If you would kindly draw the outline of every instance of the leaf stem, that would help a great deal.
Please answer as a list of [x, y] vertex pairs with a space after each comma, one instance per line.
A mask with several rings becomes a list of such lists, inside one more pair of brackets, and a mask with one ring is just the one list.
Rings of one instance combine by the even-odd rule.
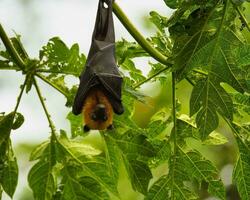
[[176, 131], [177, 126], [176, 109], [176, 76], [175, 72], [172, 72], [172, 107], [173, 111], [172, 109], [173, 121], [173, 127], [172, 131], [174, 143], [174, 154], [176, 154], [177, 148], [177, 135], [176, 137], [177, 131]]
[[40, 89], [35, 78], [34, 79], [34, 85], [36, 89], [37, 93], [41, 103], [46, 116], [52, 133], [52, 138], [56, 138], [56, 132], [55, 127], [51, 119], [51, 117], [47, 109], [45, 104], [44, 99], [42, 96]]
[[16, 63], [20, 68], [21, 69], [24, 71], [25, 69], [25, 64], [21, 57], [19, 55], [15, 48], [11, 42], [2, 26], [0, 22], [0, 37], [4, 44], [6, 48], [6, 49]]
[[167, 66], [165, 67], [154, 74], [150, 76], [146, 79], [136, 84], [133, 88], [134, 89], [138, 88], [139, 87], [145, 83], [148, 82], [155, 77], [165, 71], [171, 67], [169, 66]]
[[175, 72], [172, 72], [172, 110], [173, 122], [173, 126], [171, 134], [171, 138], [173, 138], [174, 143], [172, 159], [171, 176], [171, 183], [172, 181], [171, 190], [171, 199], [173, 200], [175, 199], [174, 188], [175, 182], [174, 184], [175, 173], [175, 169], [177, 153], [177, 147], [178, 149], [177, 142], [177, 127], [176, 110], [176, 76]]
[[44, 73], [48, 73], [63, 74], [76, 76], [80, 76], [79, 75], [78, 73], [75, 73], [64, 71], [63, 72], [50, 70], [42, 69], [37, 69], [36, 72]]
[[131, 22], [126, 15], [118, 5], [115, 1], [113, 4], [113, 11], [117, 17], [123, 25], [127, 30], [134, 38], [144, 50], [148, 53], [155, 59], [161, 63], [167, 65], [171, 65], [172, 67], [172, 63], [167, 60], [168, 58], [159, 52], [159, 51], [152, 47], [152, 46], [143, 36], [136, 28]]
[[27, 81], [27, 77], [26, 76], [24, 83], [20, 86], [21, 90], [17, 98], [17, 102], [14, 110], [14, 117], [16, 113], [18, 108], [23, 94]]
[[66, 97], [67, 97], [67, 94], [56, 85], [47, 79], [47, 78], [40, 74], [36, 73], [35, 75], [48, 84], [58, 91]]
[[234, 5], [234, 6], [236, 9], [241, 18], [242, 21], [246, 26], [249, 32], [250, 32], [250, 26], [248, 22], [247, 21], [247, 20], [242, 12], [239, 8], [238, 6]]
[[193, 71], [202, 75], [208, 76], [207, 75], [209, 74], [201, 70], [197, 69], [193, 69]]

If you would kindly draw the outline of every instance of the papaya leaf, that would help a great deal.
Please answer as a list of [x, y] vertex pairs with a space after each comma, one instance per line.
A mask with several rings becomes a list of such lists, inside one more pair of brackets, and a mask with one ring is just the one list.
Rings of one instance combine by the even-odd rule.
[[48, 72], [60, 74], [61, 73], [73, 75], [77, 77], [79, 76], [85, 63], [86, 59], [84, 55], [83, 54], [79, 54], [79, 47], [77, 44], [71, 45], [73, 46], [69, 48], [60, 38], [56, 37], [50, 39], [47, 45], [43, 47], [41, 51], [39, 56], [41, 61], [41, 66]]
[[116, 134], [109, 134], [108, 136], [112, 137], [112, 139], [116, 144], [122, 158], [129, 177], [131, 183], [134, 190], [139, 192], [143, 194], [146, 194], [149, 182], [152, 177], [152, 174], [147, 164], [148, 160], [154, 156], [155, 156], [155, 151], [152, 145], [147, 141], [145, 136], [143, 134], [137, 133], [136, 134], [134, 130], [130, 130], [123, 134], [124, 135], [119, 136]]
[[[233, 131], [237, 134], [236, 136], [236, 140], [238, 145], [239, 151], [239, 155], [233, 171], [233, 181], [236, 185], [241, 198], [244, 199], [248, 199], [250, 195], [250, 149], [250, 145], [249, 141], [242, 139], [245, 135], [249, 136], [249, 130], [245, 129], [245, 128], [235, 124], [234, 126], [233, 124]], [[243, 137], [241, 139], [240, 135], [241, 136]]]
[[[92, 147], [88, 146], [87, 148], [84, 144], [76, 143], [69, 141], [65, 136], [60, 138], [58, 145], [60, 150], [60, 154], [64, 155], [63, 161], [66, 158], [72, 160], [76, 165], [81, 166], [83, 175], [91, 177], [99, 183], [105, 190], [110, 192], [116, 196], [118, 196], [118, 192], [116, 187], [116, 183], [114, 183], [112, 178], [107, 174], [107, 168], [105, 160], [101, 157], [99, 157], [95, 156], [101, 153], [97, 150]], [[83, 147], [85, 148], [80, 148]]]
[[107, 136], [109, 135], [106, 135], [110, 133], [102, 133], [102, 137], [104, 141], [104, 148], [106, 164], [107, 164], [108, 171], [107, 171], [109, 175], [113, 180], [114, 183], [118, 184], [119, 171], [118, 171], [120, 163], [119, 162], [119, 154], [117, 154], [117, 150], [118, 150], [114, 140], [111, 140], [113, 139]]
[[203, 158], [202, 157], [199, 153], [195, 151], [191, 151], [186, 153], [182, 150], [177, 151], [180, 153], [180, 157], [185, 167], [185, 171], [190, 178], [191, 179], [197, 180], [200, 185], [203, 180], [209, 184], [208, 188], [208, 192], [212, 195], [217, 197], [221, 199], [225, 199], [225, 189], [221, 180], [216, 178], [218, 176], [218, 172], [211, 162]]
[[40, 147], [38, 152], [38, 156], [36, 155], [33, 157], [39, 157], [40, 159], [31, 169], [29, 172], [28, 177], [28, 182], [33, 192], [35, 199], [42, 200], [48, 200], [52, 199], [53, 195], [56, 193], [57, 185], [56, 175], [58, 170], [58, 166], [56, 164], [56, 153], [58, 148], [56, 144], [55, 144], [53, 140], [51, 140], [49, 144], [44, 144], [42, 148]]
[[7, 145], [6, 150], [3, 145], [0, 146], [1, 150], [0, 151], [4, 150], [6, 152], [5, 157], [5, 158], [2, 157], [0, 162], [3, 164], [3, 165], [0, 171], [1, 177], [1, 178], [0, 182], [4, 191], [12, 198], [16, 189], [17, 184], [18, 180], [18, 168], [17, 161], [12, 148], [10, 139], [7, 139]]
[[173, 182], [169, 176], [163, 175], [165, 176], [160, 177], [151, 187], [145, 198], [145, 200], [159, 200], [172, 199], [179, 200], [177, 199], [190, 200], [198, 200], [198, 197], [192, 192], [187, 188], [185, 186], [178, 183]]
[[149, 123], [146, 128], [147, 132], [147, 136], [150, 138], [154, 138], [156, 137], [164, 131], [171, 122], [170, 111], [164, 108], [155, 113], [151, 118]]
[[73, 166], [67, 165], [62, 169], [62, 173], [63, 179], [61, 183], [63, 186], [62, 196], [61, 198], [66, 200], [70, 199], [75, 200], [83, 200], [88, 199], [93, 200], [97, 199], [98, 200], [110, 199], [109, 198], [108, 194], [104, 191], [102, 189], [100, 185], [93, 179], [89, 177], [85, 177], [77, 178], [76, 176], [76, 172], [80, 169], [78, 169]]
[[47, 161], [40, 161], [35, 164], [31, 169], [29, 173], [28, 178], [29, 185], [33, 191], [35, 199], [42, 200], [50, 200], [56, 191], [56, 179], [54, 171], [54, 165], [53, 167], [49, 160]]

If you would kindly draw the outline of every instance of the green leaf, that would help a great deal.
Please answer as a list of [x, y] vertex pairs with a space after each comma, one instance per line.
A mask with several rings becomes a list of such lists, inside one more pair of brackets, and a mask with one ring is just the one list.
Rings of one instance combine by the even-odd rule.
[[140, 70], [136, 68], [134, 63], [133, 61], [129, 59], [125, 59], [123, 63], [121, 64], [121, 68], [126, 71], [128, 71], [131, 79], [136, 83], [138, 83], [146, 79], [143, 75], [141, 71], [142, 70]]
[[85, 176], [89, 176], [96, 180], [105, 190], [109, 191], [113, 194], [117, 196], [118, 196], [116, 185], [113, 181], [113, 180], [107, 173], [107, 169], [105, 160], [103, 160], [103, 158], [94, 156], [100, 153], [101, 152], [97, 150], [89, 147], [82, 149], [83, 144], [77, 144], [73, 143], [65, 138], [61, 138], [59, 141], [59, 147], [61, 151], [61, 154], [63, 154], [73, 161], [78, 165], [82, 167], [82, 172]]
[[230, 97], [226, 92], [219, 84], [215, 85], [208, 77], [206, 80], [200, 81], [196, 84], [192, 92], [190, 103], [190, 116], [194, 115], [198, 111], [199, 111], [196, 117], [197, 126], [201, 135], [202, 140], [206, 139], [211, 132], [217, 128], [218, 124], [218, 119], [217, 112], [224, 116], [228, 119], [232, 120], [233, 108], [232, 101]]
[[165, 140], [159, 140], [153, 139], [155, 140], [150, 140], [150, 144], [152, 145], [155, 150], [156, 154], [150, 161], [149, 165], [151, 166], [149, 167], [153, 167], [153, 168], [158, 166], [169, 159], [171, 156], [171, 149], [170, 142]]
[[67, 199], [78, 200], [84, 200], [88, 199], [89, 200], [96, 200], [94, 199], [100, 200], [104, 200], [109, 199], [109, 197], [106, 192], [102, 190], [101, 186], [93, 179], [89, 177], [82, 177], [77, 179], [76, 176], [76, 172], [80, 169], [78, 169], [73, 166], [65, 166], [62, 171], [63, 178], [62, 185], [63, 183], [62, 199], [69, 200]]
[[240, 126], [236, 125], [233, 126], [233, 131], [237, 134], [236, 137], [237, 142], [239, 150], [239, 154], [233, 173], [233, 181], [236, 185], [241, 198], [242, 199], [248, 199], [250, 195], [250, 142], [239, 137], [245, 135], [243, 134], [249, 135], [249, 130], [247, 130]]
[[123, 41], [120, 41], [116, 42], [116, 55], [119, 66], [120, 65], [126, 60], [124, 59], [128, 59], [137, 57], [148, 56], [148, 55], [137, 43], [133, 42], [129, 42], [124, 39], [121, 40]]
[[1, 180], [0, 180], [3, 190], [12, 198], [16, 189], [17, 184], [18, 180], [18, 168], [17, 161], [12, 148], [10, 140], [9, 140], [7, 149], [6, 150], [6, 156], [5, 160], [3, 164], [3, 168], [0, 171], [1, 176]]
[[221, 199], [225, 199], [225, 189], [221, 180], [214, 178], [218, 176], [218, 172], [211, 162], [203, 158], [202, 157], [198, 152], [192, 151], [185, 153], [180, 149], [179, 151], [180, 155], [180, 159], [184, 160], [182, 161], [185, 167], [185, 170], [183, 169], [190, 179], [197, 180], [200, 185], [203, 180], [209, 184], [208, 191], [210, 194], [215, 196]]
[[246, 66], [250, 65], [250, 54], [249, 56], [250, 48], [250, 44], [245, 44], [238, 47], [233, 50], [233, 51], [235, 59], [235, 61], [236, 65], [240, 66], [243, 67], [241, 66]]
[[60, 137], [59, 141], [63, 148], [67, 149], [67, 152], [69, 152], [77, 158], [81, 159], [81, 157], [86, 157], [90, 158], [94, 156], [100, 155], [101, 153], [101, 151], [95, 148], [88, 144], [84, 144], [80, 142], [75, 141], [67, 139], [66, 137]]
[[170, 111], [165, 108], [163, 108], [154, 114], [151, 118], [149, 123], [146, 128], [148, 133], [147, 136], [150, 138], [154, 138], [156, 137], [164, 131], [171, 122]]
[[50, 144], [49, 141], [46, 141], [44, 142], [39, 145], [31, 152], [29, 160], [32, 161], [33, 161], [40, 159], [43, 155], [44, 157], [45, 152], [49, 145]]
[[[183, 185], [173, 182], [169, 176], [166, 176], [164, 175], [153, 184], [149, 190], [149, 191], [146, 197], [145, 196], [145, 200], [162, 200], [169, 199], [180, 200], [178, 199], [187, 200], [198, 200], [198, 197], [187, 188]], [[172, 194], [171, 192], [172, 190]]]
[[108, 194], [107, 194], [105, 190], [103, 190], [103, 189], [98, 182], [96, 182], [93, 178], [89, 177], [81, 177], [80, 180], [81, 185], [84, 191], [85, 191], [85, 195], [88, 196], [89, 199], [94, 200], [98, 200], [98, 199], [102, 200], [106, 200], [110, 199]]
[[151, 11], [150, 14], [150, 20], [161, 32], [165, 32], [165, 30], [164, 30], [166, 27], [167, 21], [167, 17], [165, 17], [161, 15], [155, 11]]
[[56, 191], [56, 179], [54, 171], [54, 168], [50, 162], [51, 161], [39, 161], [32, 167], [29, 173], [28, 178], [29, 185], [33, 191], [35, 199], [40, 200], [51, 200], [53, 196]]
[[69, 74], [73, 75], [77, 77], [79, 76], [85, 63], [86, 59], [84, 55], [83, 54], [79, 54], [79, 46], [75, 43], [71, 48], [67, 47], [65, 43], [59, 38], [57, 37], [53, 37], [55, 38], [50, 39], [47, 45], [43, 47], [41, 51], [40, 52], [40, 60], [42, 61], [41, 65], [44, 65], [43, 68], [52, 73], [62, 73]]
[[119, 133], [113, 134], [109, 133], [109, 136], [113, 136], [112, 137], [117, 146], [122, 157], [131, 183], [134, 190], [139, 192], [143, 194], [146, 194], [149, 182], [152, 177], [151, 171], [150, 170], [147, 164], [147, 161], [154, 156], [155, 156], [155, 151], [152, 145], [147, 141], [145, 136], [144, 135], [139, 133], [135, 133], [135, 130], [131, 130], [120, 136], [116, 135]]
[[119, 167], [120, 163], [119, 162], [120, 160], [118, 155], [120, 155], [117, 153], [118, 149], [114, 140], [112, 139], [114, 138], [109, 137], [109, 133], [102, 133], [102, 136], [104, 140], [104, 146], [106, 162], [108, 170], [107, 172], [111, 178], [112, 178], [114, 183], [118, 184], [119, 172]]
[[231, 93], [230, 96], [232, 97], [233, 101], [234, 109], [234, 113], [239, 117], [243, 119], [247, 115], [245, 114], [250, 115], [250, 95], [246, 94], [235, 93]]
[[0, 141], [0, 145], [8, 138], [9, 138], [12, 127], [13, 127], [14, 114], [13, 112], [9, 114], [4, 116], [1, 118], [0, 119], [0, 135], [1, 133]]
[[179, 4], [183, 1], [181, 0], [164, 0], [164, 1], [168, 7], [174, 9], [178, 8]]
[[40, 157], [40, 160], [33, 166], [29, 172], [28, 177], [28, 182], [33, 192], [34, 196], [35, 199], [40, 200], [51, 200], [56, 191], [56, 175], [58, 168], [56, 164], [56, 152], [58, 147], [56, 145], [54, 140], [51, 140], [49, 144], [44, 146], [43, 148], [38, 148], [43, 151], [42, 155], [38, 150], [38, 154], [34, 155], [34, 157]]
[[16, 115], [14, 119], [14, 123], [13, 124], [12, 129], [15, 130], [21, 127], [24, 122], [24, 116], [20, 113], [16, 113]]
[[209, 136], [203, 143], [203, 144], [208, 145], [222, 145], [227, 143], [228, 141], [228, 140], [225, 136], [220, 133], [216, 131], [213, 131]]
[[82, 115], [77, 115], [79, 116], [74, 115], [71, 111], [69, 114], [68, 112], [67, 119], [69, 120], [71, 128], [71, 134], [72, 138], [74, 138], [78, 136], [84, 136], [88, 134], [86, 133], [84, 133], [83, 128], [83, 122]]
[[147, 192], [149, 182], [152, 177], [153, 179], [153, 177], [149, 168], [146, 164], [140, 161], [134, 160], [128, 160], [127, 158], [123, 157], [124, 163], [130, 179], [130, 181], [134, 190], [139, 192], [145, 195]]

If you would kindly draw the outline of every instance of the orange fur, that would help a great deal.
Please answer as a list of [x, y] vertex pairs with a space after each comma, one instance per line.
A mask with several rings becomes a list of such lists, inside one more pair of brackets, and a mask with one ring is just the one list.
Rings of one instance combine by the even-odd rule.
[[[112, 125], [113, 119], [113, 109], [108, 99], [102, 91], [97, 89], [94, 89], [90, 91], [86, 98], [84, 104], [83, 109], [82, 111], [85, 124], [86, 125], [91, 129], [96, 130], [103, 130]], [[91, 119], [91, 114], [95, 108], [96, 105], [101, 103], [105, 106], [108, 119], [105, 121], [104, 122], [100, 121], [95, 121]]]

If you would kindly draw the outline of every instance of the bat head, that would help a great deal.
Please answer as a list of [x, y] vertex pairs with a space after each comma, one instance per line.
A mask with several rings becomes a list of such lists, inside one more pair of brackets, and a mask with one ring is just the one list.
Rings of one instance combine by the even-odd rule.
[[108, 118], [105, 105], [103, 104], [97, 104], [94, 109], [92, 113], [91, 114], [91, 119], [95, 121], [103, 121], [101, 122], [107, 121]]

